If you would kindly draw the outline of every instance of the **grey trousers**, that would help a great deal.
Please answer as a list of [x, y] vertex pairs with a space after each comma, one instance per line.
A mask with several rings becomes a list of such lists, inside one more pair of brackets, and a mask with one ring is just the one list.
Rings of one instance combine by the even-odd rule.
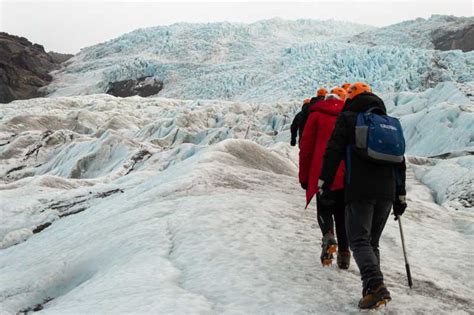
[[379, 240], [388, 218], [392, 207], [392, 200], [361, 200], [349, 203], [346, 207], [346, 226], [349, 244], [356, 262], [360, 271], [364, 291], [369, 287], [379, 283], [383, 281], [383, 275], [380, 269]]

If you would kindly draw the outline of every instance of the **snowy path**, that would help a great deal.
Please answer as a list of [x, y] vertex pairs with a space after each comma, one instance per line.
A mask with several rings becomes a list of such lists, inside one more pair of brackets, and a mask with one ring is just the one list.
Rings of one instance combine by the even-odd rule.
[[[341, 271], [334, 267], [324, 268], [319, 264], [320, 235], [313, 210], [304, 212], [304, 196], [296, 180], [295, 151], [288, 151], [287, 145], [277, 145], [270, 150], [244, 140], [225, 140], [157, 174], [148, 170], [135, 172], [101, 188], [121, 188], [124, 192], [97, 200], [82, 212], [58, 219], [49, 227], [20, 244], [0, 250], [0, 311], [9, 315], [52, 299], [44, 305], [43, 314], [92, 314], [145, 313], [206, 314], [221, 313], [244, 314], [317, 314], [358, 312], [356, 305], [361, 291], [358, 273], [353, 261], [349, 271]], [[474, 216], [449, 211], [434, 204], [427, 188], [416, 181], [409, 173], [409, 209], [403, 218], [415, 287], [411, 292], [407, 287], [397, 224], [391, 218], [382, 239], [382, 266], [394, 300], [380, 312], [404, 314], [472, 313], [474, 290], [472, 246], [472, 236], [465, 233], [462, 223], [474, 224]], [[74, 190], [63, 191], [63, 199], [78, 193]], [[32, 195], [38, 194], [36, 185], [30, 185]], [[80, 187], [77, 191], [87, 191], [88, 187]]]

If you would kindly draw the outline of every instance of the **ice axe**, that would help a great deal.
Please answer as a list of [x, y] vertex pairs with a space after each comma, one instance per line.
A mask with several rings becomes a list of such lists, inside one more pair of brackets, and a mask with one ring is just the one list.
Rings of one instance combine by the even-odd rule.
[[399, 226], [400, 233], [401, 237], [402, 246], [404, 257], [406, 270], [408, 282], [408, 284], [411, 290], [413, 284], [412, 281], [411, 275], [410, 268], [408, 261], [405, 245], [405, 243], [402, 225], [400, 216], [396, 215], [396, 218], [398, 222]]

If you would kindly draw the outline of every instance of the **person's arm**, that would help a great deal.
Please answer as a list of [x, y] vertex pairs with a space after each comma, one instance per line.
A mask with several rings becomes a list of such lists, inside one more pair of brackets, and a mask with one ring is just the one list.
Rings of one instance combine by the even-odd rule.
[[308, 120], [304, 129], [302, 137], [300, 142], [299, 165], [299, 180], [301, 184], [307, 184], [309, 179], [309, 174], [311, 166], [317, 134], [317, 116], [318, 115], [314, 114], [309, 116]]
[[301, 112], [298, 112], [295, 116], [292, 123], [290, 127], [291, 135], [291, 140], [290, 144], [293, 146], [295, 146], [298, 132], [299, 121], [301, 116]]
[[348, 144], [346, 119], [345, 119], [344, 115], [340, 114], [336, 122], [335, 127], [329, 140], [326, 148], [323, 160], [322, 173], [321, 171], [320, 180], [324, 181], [324, 186], [329, 187], [332, 183], [341, 162], [344, 158], [346, 153], [346, 149]]
[[395, 169], [396, 181], [396, 196], [405, 196], [406, 194], [406, 163], [404, 158], [403, 161], [397, 165], [396, 165]]
[[396, 183], [396, 193], [395, 200], [393, 204], [394, 216], [395, 214], [395, 220], [404, 213], [407, 207], [406, 196], [406, 188], [405, 184], [406, 180], [406, 163], [404, 158], [403, 161], [397, 165], [396, 165], [394, 170]]

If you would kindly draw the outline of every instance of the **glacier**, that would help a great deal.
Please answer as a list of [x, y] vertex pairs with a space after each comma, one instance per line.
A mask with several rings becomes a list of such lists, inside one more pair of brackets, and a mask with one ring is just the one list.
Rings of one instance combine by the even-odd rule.
[[[383, 95], [388, 111], [393, 115], [400, 118], [403, 128], [404, 135], [407, 142], [407, 154], [429, 157], [440, 155], [459, 150], [474, 151], [474, 112], [473, 103], [463, 91], [451, 82], [439, 83], [436, 87], [420, 93], [405, 92]], [[468, 89], [472, 88], [472, 82]]]
[[[83, 49], [61, 69], [53, 73], [54, 80], [45, 90], [51, 96], [66, 96], [105, 93], [110, 82], [153, 76], [164, 82], [164, 88], [158, 96], [182, 99], [219, 99], [245, 101], [287, 101], [300, 100], [312, 95], [318, 86], [332, 87], [345, 82], [364, 81], [370, 83], [378, 92], [419, 91], [434, 87], [440, 82], [466, 83], [474, 80], [474, 52], [450, 51], [438, 51], [418, 45], [415, 40], [417, 36], [401, 44], [395, 41], [392, 45], [379, 45], [370, 47], [362, 42], [347, 42], [351, 36], [379, 31], [391, 37], [392, 29], [375, 29], [362, 25], [331, 21], [304, 20], [290, 21], [275, 19], [251, 24], [225, 23], [191, 24], [183, 23], [137, 30], [106, 42]], [[427, 21], [408, 24], [415, 29], [423, 25], [424, 32], [440, 25], [434, 17]]]
[[402, 22], [384, 27], [368, 30], [347, 39], [353, 43], [372, 46], [376, 45], [391, 46], [401, 46], [414, 48], [433, 49], [434, 47], [431, 36], [433, 32], [441, 29], [446, 31], [463, 29], [474, 24], [474, 19], [472, 16], [460, 17], [441, 15], [432, 15], [429, 19], [419, 18]]
[[[401, 119], [407, 144], [407, 195], [409, 208], [402, 218], [414, 282], [412, 291], [407, 286], [398, 225], [390, 218], [381, 240], [382, 268], [394, 300], [381, 313], [411, 314], [471, 314], [473, 306], [474, 285], [472, 251], [474, 212], [474, 52], [432, 50], [427, 35], [441, 25], [456, 28], [448, 17], [436, 16], [381, 28], [338, 21], [286, 20], [275, 19], [248, 24], [228, 23], [189, 24], [185, 23], [137, 30], [83, 50], [53, 74], [55, 80], [47, 89], [48, 97], [2, 104], [0, 113], [0, 314], [28, 314], [35, 311], [47, 314], [138, 314], [142, 313], [237, 314], [319, 314], [356, 312], [360, 288], [359, 274], [353, 259], [349, 271], [319, 266], [320, 235], [314, 205], [305, 211], [305, 198], [298, 183], [298, 149], [289, 145], [290, 123], [305, 99], [319, 86], [331, 87], [346, 81], [367, 80], [384, 101], [390, 114]], [[164, 89], [156, 96], [119, 98], [103, 94], [109, 82], [151, 75], [164, 80]]]
[[[298, 150], [288, 144], [291, 120], [300, 107], [300, 102], [252, 102], [217, 100], [182, 100], [165, 98], [117, 97], [102, 95], [53, 97], [14, 102], [0, 107], [0, 214], [0, 313], [28, 312], [35, 309], [50, 314], [79, 313], [344, 313], [357, 311], [356, 296], [347, 292], [360, 292], [357, 268], [353, 262], [348, 272], [320, 267], [319, 262], [319, 234], [314, 209], [304, 211], [305, 202], [297, 181]], [[472, 132], [456, 120], [472, 120], [472, 104], [465, 87], [448, 82], [422, 92], [387, 93], [383, 95], [390, 111], [398, 115], [407, 131], [415, 124], [420, 136], [409, 137], [408, 210], [403, 219], [415, 285], [413, 290], [407, 289], [398, 226], [392, 219], [388, 223], [382, 241], [382, 267], [394, 299], [386, 311], [408, 314], [427, 313], [470, 313], [474, 280], [466, 271], [474, 268], [469, 251], [474, 220], [472, 205], [466, 204], [472, 179], [472, 155], [467, 154], [472, 140], [461, 138], [450, 144], [451, 133]], [[459, 112], [453, 118], [451, 129], [438, 128], [439, 149], [424, 140], [425, 134], [433, 126], [420, 123], [419, 112], [430, 111], [436, 117], [452, 116], [452, 110]], [[453, 172], [447, 179], [443, 163], [451, 163]], [[461, 249], [453, 255], [453, 243]], [[426, 100], [424, 107], [415, 105]]]

